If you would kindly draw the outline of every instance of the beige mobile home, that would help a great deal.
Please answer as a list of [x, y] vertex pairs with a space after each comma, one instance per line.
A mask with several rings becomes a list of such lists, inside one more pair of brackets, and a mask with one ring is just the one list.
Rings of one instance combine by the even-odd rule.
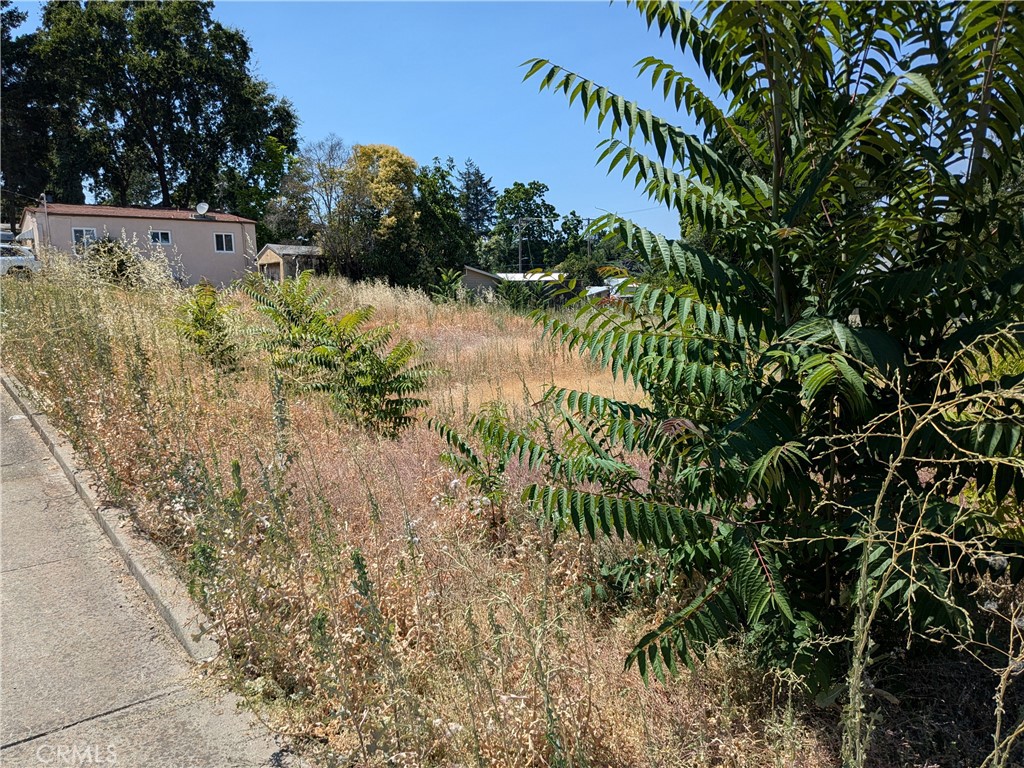
[[166, 255], [175, 278], [184, 285], [194, 285], [204, 279], [218, 286], [240, 278], [253, 266], [256, 246], [255, 221], [239, 216], [211, 211], [204, 214], [186, 210], [137, 208], [49, 203], [26, 208], [22, 216], [19, 242], [31, 245], [38, 253], [41, 247], [50, 246], [71, 253], [80, 252], [85, 243], [105, 239], [125, 239], [136, 242], [141, 250], [160, 251]]

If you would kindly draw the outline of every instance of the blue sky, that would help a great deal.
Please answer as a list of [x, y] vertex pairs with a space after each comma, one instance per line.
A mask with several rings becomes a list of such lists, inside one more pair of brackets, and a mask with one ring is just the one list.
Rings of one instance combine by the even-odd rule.
[[[471, 157], [501, 190], [515, 181], [541, 180], [551, 188], [547, 199], [563, 214], [574, 208], [584, 218], [614, 210], [669, 236], [677, 232], [676, 216], [652, 203], [616, 172], [609, 176], [596, 165], [595, 145], [603, 138], [593, 123], [584, 124], [581, 110], [569, 108], [563, 96], [539, 91], [535, 81], [523, 82], [522, 62], [533, 57], [548, 58], [665, 115], [672, 113], [651, 90], [649, 78], [637, 79], [634, 63], [646, 54], [669, 58], [688, 72], [687, 61], [649, 30], [635, 9], [601, 2], [304, 2], [219, 0], [212, 13], [220, 22], [243, 30], [253, 47], [256, 73], [271, 84], [275, 93], [292, 101], [298, 114], [302, 139], [315, 141], [333, 133], [347, 143], [391, 143], [420, 163], [451, 155], [459, 165]], [[38, 10], [37, 4], [22, 2], [20, 8]], [[22, 30], [38, 23], [35, 12]]]

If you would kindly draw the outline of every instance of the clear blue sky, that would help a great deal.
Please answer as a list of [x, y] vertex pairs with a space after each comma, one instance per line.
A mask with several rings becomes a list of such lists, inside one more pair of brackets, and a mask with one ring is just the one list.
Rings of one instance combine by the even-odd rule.
[[[501, 190], [515, 181], [539, 180], [551, 187], [547, 199], [563, 214], [574, 208], [581, 216], [597, 216], [606, 211], [625, 213], [640, 223], [671, 236], [679, 231], [675, 215], [657, 207], [615, 172], [610, 177], [596, 163], [595, 145], [603, 138], [592, 121], [586, 125], [578, 108], [569, 109], [563, 95], [539, 91], [535, 81], [523, 82], [522, 62], [535, 56], [550, 59], [667, 116], [672, 114], [651, 89], [649, 78], [636, 79], [635, 61], [651, 53], [674, 61], [679, 68], [690, 63], [649, 30], [636, 9], [599, 2], [262, 2], [219, 0], [212, 13], [223, 24], [241, 29], [252, 44], [256, 74], [271, 83], [275, 93], [292, 101], [299, 117], [301, 138], [314, 141], [334, 133], [347, 143], [391, 143], [420, 163], [451, 155], [459, 165], [471, 157]], [[22, 30], [38, 23], [38, 4], [23, 2], [19, 7], [36, 11]]]

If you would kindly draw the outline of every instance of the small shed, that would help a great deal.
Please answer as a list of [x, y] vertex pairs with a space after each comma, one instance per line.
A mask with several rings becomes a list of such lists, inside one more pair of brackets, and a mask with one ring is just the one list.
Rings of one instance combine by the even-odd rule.
[[257, 268], [265, 278], [282, 283], [284, 279], [297, 277], [300, 273], [306, 270], [318, 270], [322, 257], [322, 252], [319, 246], [312, 246], [281, 244], [266, 244], [259, 252], [257, 259]]
[[463, 280], [466, 290], [472, 293], [479, 294], [486, 292], [493, 292], [503, 280], [497, 275], [484, 270], [466, 265]]

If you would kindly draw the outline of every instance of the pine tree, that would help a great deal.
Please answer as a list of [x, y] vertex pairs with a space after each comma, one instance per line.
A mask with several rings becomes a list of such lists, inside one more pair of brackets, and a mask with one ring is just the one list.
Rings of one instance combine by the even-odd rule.
[[464, 222], [479, 237], [488, 233], [495, 220], [495, 206], [497, 194], [490, 177], [486, 177], [480, 169], [471, 159], [467, 159], [464, 168], [458, 172], [460, 211]]

